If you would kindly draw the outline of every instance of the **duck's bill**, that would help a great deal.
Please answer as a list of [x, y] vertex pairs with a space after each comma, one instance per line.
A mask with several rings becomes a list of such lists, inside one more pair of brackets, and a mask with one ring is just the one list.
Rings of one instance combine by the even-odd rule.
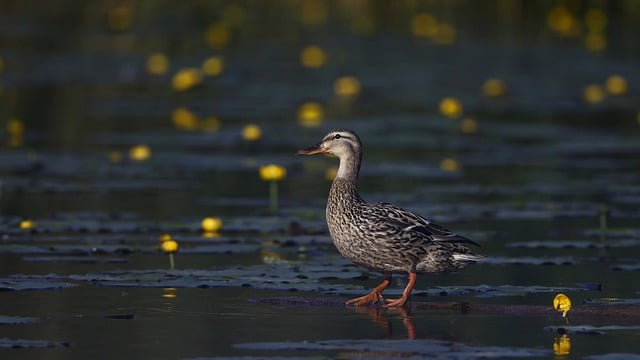
[[318, 145], [316, 145], [311, 147], [303, 149], [298, 151], [297, 154], [302, 155], [311, 155], [315, 154], [326, 153], [327, 151], [328, 150]]

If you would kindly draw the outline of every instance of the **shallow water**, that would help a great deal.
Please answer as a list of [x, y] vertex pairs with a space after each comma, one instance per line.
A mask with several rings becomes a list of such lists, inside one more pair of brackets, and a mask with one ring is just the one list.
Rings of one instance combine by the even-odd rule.
[[[638, 353], [638, 270], [640, 182], [638, 107], [639, 71], [633, 9], [608, 9], [607, 49], [596, 51], [584, 49], [586, 30], [577, 38], [561, 38], [547, 27], [548, 4], [533, 8], [516, 1], [526, 21], [504, 6], [493, 12], [474, 2], [392, 5], [363, 2], [360, 7], [309, 1], [299, 3], [326, 7], [326, 18], [317, 24], [304, 5], [193, 2], [163, 6], [154, 3], [70, 5], [62, 0], [47, 6], [0, 5], [0, 123], [4, 124], [0, 158], [0, 358], [158, 357], [163, 358], [421, 357], [454, 358], [528, 357], [532, 358], [630, 356]], [[479, 242], [488, 260], [453, 275], [419, 276], [410, 311], [342, 307], [341, 300], [363, 294], [381, 279], [344, 261], [333, 248], [324, 223], [324, 205], [330, 182], [325, 175], [336, 159], [295, 157], [296, 150], [316, 143], [329, 128], [348, 127], [359, 132], [365, 148], [360, 191], [366, 200], [391, 202], [415, 211]], [[425, 11], [457, 27], [457, 37], [451, 45], [410, 34], [411, 18]], [[224, 70], [184, 91], [172, 88], [172, 76], [187, 67], [199, 67], [211, 56], [223, 58]], [[279, 183], [279, 209], [269, 209], [269, 184], [259, 179], [258, 168], [271, 162], [287, 168], [287, 177]], [[300, 51], [314, 43], [324, 48], [328, 61], [316, 70], [300, 66]], [[319, 124], [304, 127], [297, 119], [298, 108], [306, 101], [318, 102], [324, 111]], [[162, 233], [169, 233], [180, 245], [173, 270], [157, 246]], [[334, 81], [345, 74], [359, 79], [360, 92], [347, 98], [334, 93]], [[211, 45], [204, 36], [222, 18], [232, 35], [230, 43]], [[449, 118], [437, 109], [445, 95], [459, 98], [464, 114]], [[150, 75], [145, 63], [154, 52], [165, 55], [170, 62], [165, 74]], [[508, 92], [495, 98], [482, 95], [483, 81], [495, 77], [505, 82]], [[551, 307], [557, 293], [567, 293], [573, 303], [568, 322]], [[203, 234], [199, 224], [205, 216], [220, 216], [224, 226], [218, 234]], [[624, 94], [606, 93], [605, 79], [616, 73], [627, 80]], [[605, 97], [594, 103], [582, 99], [588, 84], [600, 84]], [[247, 124], [259, 124], [263, 136], [251, 143], [240, 136]], [[129, 157], [131, 148], [147, 144], [152, 156], [139, 162]], [[196, 115], [185, 123], [171, 120], [175, 109], [184, 107]], [[407, 279], [397, 275], [386, 296], [398, 296]], [[210, 117], [218, 118], [217, 128], [204, 126]]]

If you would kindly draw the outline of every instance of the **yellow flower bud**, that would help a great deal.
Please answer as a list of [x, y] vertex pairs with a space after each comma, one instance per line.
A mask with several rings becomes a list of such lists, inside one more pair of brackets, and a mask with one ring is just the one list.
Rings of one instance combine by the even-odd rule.
[[262, 132], [259, 126], [251, 124], [246, 126], [242, 129], [242, 137], [244, 140], [251, 141], [256, 141], [260, 139], [262, 135]]
[[621, 95], [626, 93], [628, 89], [627, 82], [625, 78], [619, 75], [610, 75], [606, 80], [605, 84], [605, 88], [608, 93], [612, 95]]
[[164, 54], [160, 53], [156, 53], [151, 55], [147, 58], [146, 67], [147, 72], [154, 75], [163, 75], [168, 71], [169, 67], [169, 61], [168, 57]]
[[218, 232], [222, 227], [222, 220], [217, 217], [206, 217], [202, 220], [201, 224], [202, 230], [206, 232]]
[[445, 171], [451, 172], [455, 172], [460, 170], [460, 165], [458, 161], [453, 158], [447, 157], [443, 159], [442, 160], [440, 164], [440, 168]]
[[594, 104], [602, 102], [605, 98], [606, 95], [604, 89], [599, 85], [595, 84], [591, 84], [584, 88], [583, 93], [583, 100], [588, 103]]
[[485, 81], [482, 86], [482, 92], [484, 96], [491, 97], [500, 97], [505, 95], [507, 89], [505, 83], [501, 79], [497, 78], [490, 78]]
[[322, 105], [316, 102], [306, 102], [300, 106], [297, 114], [298, 118], [298, 122], [302, 125], [308, 127], [312, 127], [317, 126], [321, 124], [324, 116], [324, 111]]
[[202, 82], [202, 71], [198, 68], [187, 68], [179, 70], [173, 77], [172, 80], [172, 85], [175, 91], [185, 91], [190, 89], [198, 85]]
[[170, 240], [162, 242], [161, 246], [161, 250], [166, 253], [173, 253], [177, 251], [178, 249], [178, 243], [174, 240]]
[[166, 233], [163, 233], [159, 238], [160, 242], [162, 243], [173, 240], [170, 234]]
[[283, 179], [286, 175], [286, 169], [281, 166], [273, 164], [268, 164], [270, 165], [260, 166], [259, 172], [261, 179], [267, 181], [279, 181]]
[[344, 76], [337, 79], [334, 83], [334, 94], [340, 97], [350, 97], [357, 96], [360, 92], [361, 86], [359, 81], [356, 77], [352, 76]]
[[307, 46], [301, 53], [300, 57], [300, 61], [304, 67], [313, 68], [320, 68], [325, 64], [326, 60], [326, 55], [323, 49], [317, 46]]
[[143, 161], [148, 160], [151, 156], [151, 150], [149, 146], [145, 145], [136, 145], [130, 149], [129, 154], [130, 159], [131, 159], [135, 161]]
[[22, 229], [31, 229], [35, 227], [35, 222], [31, 220], [26, 219], [21, 221], [20, 220], [19, 227]]
[[441, 114], [450, 118], [454, 118], [458, 117], [462, 115], [463, 111], [462, 105], [458, 99], [451, 97], [446, 97], [441, 100], [439, 107]]

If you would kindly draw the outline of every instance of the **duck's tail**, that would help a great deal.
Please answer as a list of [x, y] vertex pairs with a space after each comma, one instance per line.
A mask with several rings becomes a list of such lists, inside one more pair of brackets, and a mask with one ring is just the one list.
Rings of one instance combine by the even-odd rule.
[[483, 256], [482, 255], [470, 254], [457, 253], [452, 255], [455, 261], [470, 262], [481, 262], [487, 259]]

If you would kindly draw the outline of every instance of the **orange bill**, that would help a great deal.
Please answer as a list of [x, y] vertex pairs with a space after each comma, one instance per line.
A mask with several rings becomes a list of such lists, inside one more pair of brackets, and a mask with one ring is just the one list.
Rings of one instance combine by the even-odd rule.
[[326, 153], [327, 149], [320, 146], [320, 144], [317, 144], [317, 145], [307, 148], [300, 150], [299, 150], [297, 154], [302, 155], [310, 155], [322, 153]]

